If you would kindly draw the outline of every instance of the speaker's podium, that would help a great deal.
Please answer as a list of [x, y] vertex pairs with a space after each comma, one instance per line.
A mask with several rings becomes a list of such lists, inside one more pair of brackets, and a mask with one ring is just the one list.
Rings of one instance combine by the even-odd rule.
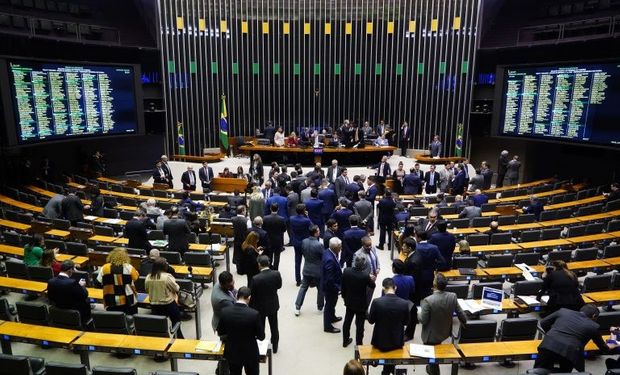
[[233, 192], [238, 191], [242, 193], [246, 190], [248, 183], [245, 179], [235, 178], [218, 177], [214, 177], [211, 183], [212, 191]]

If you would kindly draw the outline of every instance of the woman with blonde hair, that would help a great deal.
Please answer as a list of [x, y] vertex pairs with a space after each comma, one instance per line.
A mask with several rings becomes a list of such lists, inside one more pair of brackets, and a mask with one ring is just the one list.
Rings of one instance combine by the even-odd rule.
[[263, 216], [264, 212], [265, 204], [265, 199], [261, 193], [259, 185], [252, 188], [252, 192], [249, 197], [248, 206], [249, 219], [253, 221], [255, 217], [259, 216]]
[[137, 292], [135, 288], [134, 281], [139, 278], [139, 272], [130, 264], [130, 259], [125, 249], [121, 247], [117, 247], [112, 250], [106, 259], [107, 263], [100, 268], [97, 280], [103, 287], [103, 294], [104, 306], [107, 311], [122, 311], [129, 315], [137, 314]]
[[248, 233], [248, 234], [245, 240], [242, 245], [242, 261], [244, 264], [244, 270], [246, 274], [247, 280], [247, 284], [249, 287], [251, 279], [254, 275], [258, 274], [259, 270], [257, 261], [257, 257], [263, 253], [263, 248], [258, 246], [259, 236], [256, 232], [252, 231]]
[[561, 308], [565, 308], [577, 311], [585, 304], [580, 293], [578, 280], [575, 274], [567, 268], [566, 262], [560, 260], [556, 260], [551, 263], [552, 267], [550, 267], [543, 273], [543, 285], [537, 297], [538, 301], [546, 293], [549, 297], [547, 304], [547, 311], [549, 314], [555, 312]]

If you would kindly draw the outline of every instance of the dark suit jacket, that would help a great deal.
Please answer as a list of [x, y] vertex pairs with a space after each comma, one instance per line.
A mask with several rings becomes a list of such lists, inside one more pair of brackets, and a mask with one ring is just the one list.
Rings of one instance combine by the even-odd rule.
[[303, 240], [310, 236], [309, 228], [312, 223], [308, 217], [301, 215], [295, 215], [290, 218], [291, 236], [291, 244], [294, 246], [301, 246]]
[[391, 168], [388, 162], [385, 162], [383, 169], [384, 170], [380, 170], [381, 168], [381, 162], [374, 166], [375, 169], [377, 169], [376, 176], [390, 177], [391, 173]]
[[268, 236], [269, 244], [268, 255], [271, 255], [277, 252], [282, 252], [284, 245], [284, 234], [287, 229], [286, 220], [277, 214], [271, 214], [263, 217], [263, 229], [267, 232]]
[[324, 202], [319, 199], [310, 199], [303, 202], [306, 206], [306, 211], [307, 209], [309, 219], [311, 220], [313, 224], [317, 225], [320, 227], [324, 225], [323, 214], [323, 206]]
[[[195, 171], [184, 171], [182, 175], [181, 180], [183, 187], [184, 190], [188, 190], [195, 191], [196, 189], [197, 178]], [[194, 178], [193, 184], [190, 184], [190, 173], [194, 174], [193, 175], [193, 180]]]
[[430, 145], [430, 149], [431, 157], [441, 156], [442, 148], [442, 143], [438, 141], [432, 141]]
[[320, 238], [308, 237], [302, 241], [302, 250], [304, 259], [304, 263], [302, 273], [303, 277], [312, 277], [318, 280], [321, 276], [321, 265], [323, 254], [326, 251], [323, 246], [323, 243]]
[[342, 248], [341, 259], [344, 261], [350, 261], [352, 258], [355, 252], [359, 250], [362, 246], [361, 241], [363, 237], [367, 235], [367, 231], [358, 227], [352, 227], [343, 233], [342, 244]]
[[191, 231], [187, 223], [184, 219], [180, 219], [172, 219], [164, 222], [163, 230], [164, 234], [168, 236], [168, 251], [178, 251], [182, 253], [188, 250], [189, 244], [189, 240], [188, 236], [191, 232]]
[[354, 212], [347, 208], [337, 210], [330, 216], [337, 221], [338, 225], [338, 232], [337, 234], [340, 239], [343, 235], [344, 231], [350, 228], [349, 218]]
[[152, 175], [153, 179], [155, 183], [168, 183], [167, 177], [167, 169], [166, 169], [162, 167], [162, 170], [164, 174], [164, 177], [162, 178], [158, 168], [155, 167], [153, 170]]
[[404, 176], [403, 183], [403, 193], [406, 195], [417, 194], [422, 186], [422, 182], [418, 175], [414, 173], [410, 173]]
[[549, 294], [549, 299], [547, 304], [549, 310], [554, 311], [562, 307], [578, 309], [584, 304], [583, 299], [580, 293], [578, 280], [572, 278], [565, 272], [561, 270], [554, 270], [547, 273], [543, 280], [543, 285], [539, 293], [539, 297], [545, 294]]
[[342, 271], [339, 264], [338, 259], [334, 255], [331, 250], [327, 249], [323, 253], [321, 268], [321, 283], [322, 289], [325, 294], [337, 294], [341, 289]]
[[263, 321], [260, 317], [257, 311], [242, 303], [237, 302], [233, 305], [222, 309], [217, 329], [219, 336], [225, 336], [225, 341], [224, 356], [229, 363], [240, 365], [252, 363], [257, 363], [259, 360], [259, 352], [256, 340], [263, 340], [265, 337]]
[[539, 349], [546, 349], [555, 353], [565, 358], [571, 362], [578, 371], [584, 371], [584, 358], [583, 353], [585, 345], [591, 340], [603, 351], [607, 351], [608, 347], [603, 340], [599, 331], [599, 324], [586, 317], [582, 312], [562, 308], [540, 321], [540, 325], [546, 333], [541, 344], [539, 345]]
[[72, 221], [83, 220], [83, 211], [84, 207], [79, 197], [75, 195], [70, 194], [63, 199], [61, 203], [61, 208], [64, 216], [66, 220]]
[[337, 204], [337, 197], [334, 191], [330, 188], [326, 188], [320, 190], [318, 194], [318, 199], [323, 200], [322, 212], [323, 216], [329, 216], [333, 212], [335, 207]]
[[404, 345], [404, 326], [409, 322], [409, 302], [393, 294], [386, 294], [384, 296], [374, 299], [370, 307], [368, 319], [371, 324], [375, 324], [372, 337], [371, 344], [378, 349], [382, 351], [388, 351], [400, 348]]
[[452, 265], [452, 255], [454, 251], [456, 242], [456, 238], [452, 233], [446, 232], [435, 232], [430, 236], [429, 243], [434, 245], [438, 248], [446, 263], [444, 269], [450, 269]]
[[359, 184], [354, 182], [350, 182], [349, 184], [345, 186], [345, 194], [347, 191], [350, 195], [350, 196], [353, 201], [357, 201], [358, 197], [357, 192], [361, 190], [363, 190], [362, 189]]
[[357, 271], [351, 267], [349, 267], [344, 269], [342, 276], [342, 281], [341, 292], [346, 308], [358, 312], [365, 312], [368, 307], [367, 302], [367, 287], [375, 288], [375, 283], [370, 278], [369, 274], [361, 271]]
[[282, 279], [280, 273], [276, 270], [265, 269], [252, 277], [250, 284], [252, 294], [250, 302], [250, 306], [263, 315], [268, 315], [276, 313], [279, 309], [279, 301], [277, 292], [282, 286]]
[[208, 180], [210, 184], [214, 177], [213, 169], [211, 167], [207, 167], [207, 168], [206, 172], [204, 167], [199, 168], [199, 178], [201, 182], [202, 187], [204, 188], [208, 188], [207, 180]]
[[536, 218], [536, 220], [540, 220], [540, 216], [543, 211], [544, 211], [544, 207], [542, 203], [539, 201], [534, 204], [524, 207], [524, 213], [530, 214], [534, 214]]
[[372, 185], [368, 188], [366, 196], [366, 200], [370, 201], [372, 204], [374, 209], [374, 207], [375, 201], [379, 191], [379, 188], [376, 186], [378, 185]]
[[267, 249], [270, 247], [269, 237], [267, 233], [263, 228], [257, 227], [253, 225], [250, 231], [255, 232], [258, 234], [259, 238], [258, 242], [258, 246], [261, 247], [261, 246]]
[[[326, 177], [330, 183], [334, 183], [335, 181], [335, 179], [333, 177], [334, 168], [330, 165], [327, 169], [327, 173]], [[337, 174], [336, 179], [339, 175], [340, 176], [342, 168], [339, 166], [335, 168], [337, 168]]]
[[378, 210], [378, 223], [382, 225], [394, 224], [394, 216], [396, 204], [392, 198], [384, 198], [379, 201], [377, 206]]
[[509, 160], [508, 160], [507, 156], [501, 156], [501, 154], [498, 160], [498, 174], [504, 174], [506, 173]]
[[165, 163], [162, 162], [162, 168], [169, 181], [171, 181], [173, 177], [171, 171], [171, 170], [167, 162]]
[[241, 205], [245, 205], [245, 201], [244, 197], [239, 195], [240, 196], [229, 196], [227, 199], [227, 201], [230, 207], [234, 209], [238, 206]]
[[[344, 196], [346, 187], [347, 185], [343, 177], [341, 176], [336, 179], [336, 180], [334, 184], [335, 190], [337, 197], [341, 197]], [[353, 181], [350, 178], [349, 181]]]
[[329, 242], [333, 237], [337, 237], [337, 234], [333, 232], [329, 229], [326, 229], [324, 233], [323, 238], [324, 247], [325, 249], [329, 248]]
[[439, 186], [440, 178], [440, 174], [436, 171], [434, 172], [434, 176], [433, 185], [430, 185], [430, 178], [431, 172], [429, 171], [425, 173], [425, 175], [424, 180], [427, 186], [427, 191], [429, 186]]
[[287, 197], [283, 196], [279, 194], [275, 193], [270, 198], [266, 200], [265, 207], [265, 216], [270, 215], [270, 208], [273, 203], [278, 204], [278, 209], [277, 214], [286, 220], [289, 218], [288, 203]]
[[466, 188], [465, 183], [465, 172], [463, 171], [459, 171], [455, 176], [452, 187], [453, 194], [462, 194]]
[[86, 321], [90, 319], [91, 313], [90, 305], [87, 299], [88, 297], [88, 291], [79, 285], [78, 281], [74, 279], [62, 276], [58, 276], [49, 280], [47, 290], [48, 297], [52, 305], [62, 309], [71, 309], [79, 311], [82, 321]]
[[126, 223], [124, 230], [124, 236], [129, 239], [128, 246], [130, 248], [144, 249], [148, 252], [152, 247], [148, 240], [147, 227], [145, 222], [135, 218], [133, 218]]

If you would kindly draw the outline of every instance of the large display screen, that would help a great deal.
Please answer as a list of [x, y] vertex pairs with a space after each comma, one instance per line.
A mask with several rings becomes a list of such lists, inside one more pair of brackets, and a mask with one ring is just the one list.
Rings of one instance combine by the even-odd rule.
[[498, 126], [499, 135], [509, 136], [542, 138], [610, 146], [620, 146], [620, 63], [601, 63], [597, 64], [577, 64], [539, 67], [504, 67], [503, 80], [501, 87], [501, 103]]
[[15, 120], [17, 142], [22, 144], [35, 142], [91, 136], [129, 134], [138, 133], [135, 74], [133, 66], [116, 66], [49, 63], [36, 61], [8, 60], [7, 67]]

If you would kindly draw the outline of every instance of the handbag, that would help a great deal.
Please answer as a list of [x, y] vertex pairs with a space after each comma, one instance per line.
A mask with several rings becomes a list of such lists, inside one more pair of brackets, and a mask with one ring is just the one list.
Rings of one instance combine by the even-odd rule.
[[196, 306], [196, 302], [193, 295], [190, 293], [186, 291], [182, 290], [180, 290], [178, 294], [178, 303], [182, 308], [187, 309], [194, 309]]

